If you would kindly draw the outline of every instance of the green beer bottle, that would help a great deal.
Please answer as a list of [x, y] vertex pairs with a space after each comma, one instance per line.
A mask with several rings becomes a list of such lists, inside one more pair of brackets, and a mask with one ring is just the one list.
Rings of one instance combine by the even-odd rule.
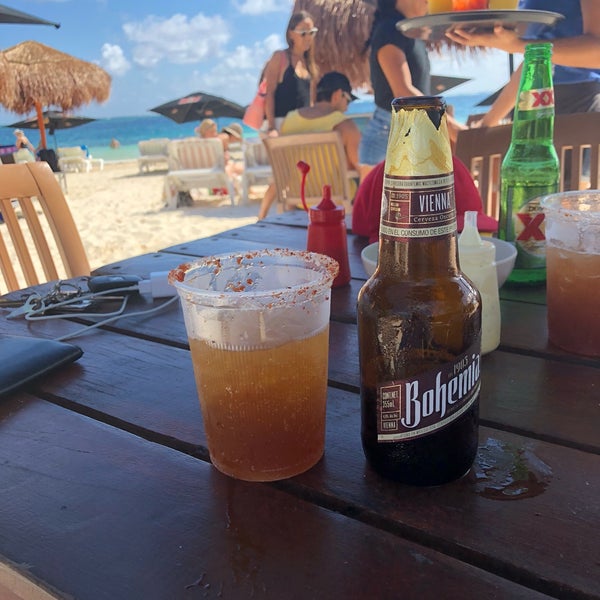
[[515, 107], [511, 142], [501, 168], [501, 194], [500, 215], [498, 235], [502, 239], [516, 243], [517, 257], [514, 269], [506, 283], [518, 285], [532, 285], [544, 283], [546, 278], [545, 255], [544, 214], [538, 202], [542, 196], [558, 191], [560, 172], [558, 158], [553, 142], [554, 114], [554, 101], [551, 58], [552, 43], [530, 43], [526, 47], [519, 90]]

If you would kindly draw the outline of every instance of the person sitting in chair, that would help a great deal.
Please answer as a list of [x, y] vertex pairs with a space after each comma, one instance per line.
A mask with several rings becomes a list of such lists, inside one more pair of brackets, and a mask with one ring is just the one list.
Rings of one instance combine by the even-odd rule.
[[17, 129], [13, 132], [16, 137], [16, 141], [15, 144], [18, 150], [25, 149], [29, 150], [35, 155], [36, 150], [32, 143], [30, 142], [21, 129]]
[[[280, 131], [281, 135], [335, 131], [340, 134], [350, 170], [358, 170], [358, 149], [361, 136], [359, 128], [353, 120], [344, 114], [347, 110], [350, 103], [358, 98], [352, 94], [352, 89], [348, 79], [343, 73], [332, 71], [325, 74], [317, 84], [316, 93], [316, 103], [312, 106], [303, 107], [289, 112], [282, 122]], [[265, 218], [276, 196], [275, 185], [271, 184], [265, 193], [258, 216], [259, 220]]]

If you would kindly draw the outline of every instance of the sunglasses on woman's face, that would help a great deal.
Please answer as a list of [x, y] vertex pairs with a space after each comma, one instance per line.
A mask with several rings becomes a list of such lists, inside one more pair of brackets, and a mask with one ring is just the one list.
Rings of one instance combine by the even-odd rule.
[[313, 37], [317, 34], [318, 30], [318, 28], [314, 27], [313, 28], [306, 30], [293, 30], [293, 32], [301, 36], [302, 37], [304, 37], [308, 35]]

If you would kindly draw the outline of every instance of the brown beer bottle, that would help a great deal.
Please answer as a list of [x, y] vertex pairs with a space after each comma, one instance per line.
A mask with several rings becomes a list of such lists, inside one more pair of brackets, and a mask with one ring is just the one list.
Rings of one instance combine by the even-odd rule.
[[378, 473], [401, 482], [418, 485], [437, 485], [456, 479], [468, 471], [476, 455], [478, 439], [478, 406], [480, 383], [481, 302], [479, 292], [459, 270], [452, 156], [447, 130], [445, 101], [440, 97], [396, 98], [392, 104], [392, 120], [385, 165], [379, 241], [379, 259], [376, 271], [359, 292], [357, 308], [361, 385], [362, 443], [368, 462]]

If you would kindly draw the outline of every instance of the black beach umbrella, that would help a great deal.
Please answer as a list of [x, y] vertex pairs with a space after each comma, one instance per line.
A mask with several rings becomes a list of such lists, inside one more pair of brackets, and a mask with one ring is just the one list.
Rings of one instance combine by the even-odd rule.
[[485, 107], [490, 106], [493, 104], [500, 94], [503, 88], [500, 88], [476, 104], [476, 106], [480, 106]]
[[470, 81], [469, 78], [449, 76], [434, 75], [432, 74], [430, 78], [431, 80], [431, 93], [435, 95], [444, 93], [457, 86], [463, 83]]
[[[52, 135], [55, 130], [77, 127], [96, 120], [97, 119], [85, 117], [66, 114], [60, 111], [45, 111], [42, 113], [45, 126]], [[25, 129], [39, 129], [39, 124], [36, 115], [25, 120], [20, 121], [6, 127]]]
[[60, 24], [45, 20], [34, 16], [11, 8], [4, 5], [0, 5], [0, 23], [21, 24], [36, 24], [53, 26], [60, 29]]
[[[42, 113], [44, 126], [54, 137], [56, 147], [56, 142], [55, 131], [61, 129], [68, 129], [80, 126], [96, 120], [97, 119], [66, 114], [60, 111], [45, 111]], [[6, 126], [11, 128], [28, 129], [39, 129], [39, 124], [37, 115], [29, 118]]]
[[202, 92], [197, 92], [150, 109], [152, 111], [167, 117], [178, 123], [185, 123], [193, 121], [199, 121], [206, 118], [213, 118], [228, 117], [241, 119], [244, 116], [245, 108], [241, 105], [224, 98]]

